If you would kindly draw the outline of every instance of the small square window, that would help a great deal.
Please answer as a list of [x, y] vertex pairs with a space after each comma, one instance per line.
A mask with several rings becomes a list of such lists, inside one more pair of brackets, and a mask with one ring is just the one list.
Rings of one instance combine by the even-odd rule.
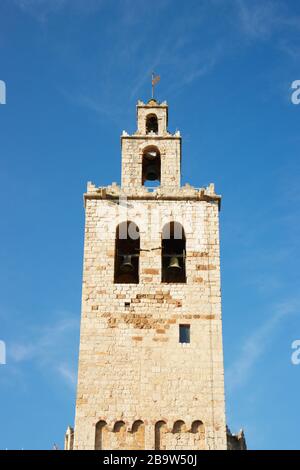
[[182, 343], [190, 343], [190, 325], [179, 325], [179, 342]]

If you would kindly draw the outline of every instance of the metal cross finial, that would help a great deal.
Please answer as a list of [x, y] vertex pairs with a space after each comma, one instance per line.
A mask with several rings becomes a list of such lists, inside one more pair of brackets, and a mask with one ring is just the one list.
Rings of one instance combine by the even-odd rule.
[[160, 80], [160, 76], [158, 75], [155, 76], [154, 72], [152, 72], [152, 99], [154, 99], [154, 87]]

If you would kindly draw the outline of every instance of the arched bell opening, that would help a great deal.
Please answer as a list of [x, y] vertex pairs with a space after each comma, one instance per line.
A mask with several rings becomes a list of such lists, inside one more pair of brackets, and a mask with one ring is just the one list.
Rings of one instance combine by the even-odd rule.
[[171, 283], [186, 283], [186, 242], [184, 230], [181, 224], [176, 222], [172, 222], [165, 225], [162, 232], [162, 282]]
[[160, 153], [157, 147], [153, 146], [150, 146], [143, 150], [142, 163], [142, 184], [148, 186], [155, 186], [159, 185], [161, 178], [161, 158]]
[[114, 282], [117, 283], [139, 283], [139, 266], [140, 244], [140, 236], [138, 227], [135, 223], [128, 221], [119, 224], [116, 230], [115, 251], [115, 259]]
[[158, 119], [156, 115], [154, 114], [148, 114], [146, 118], [146, 134], [148, 134], [152, 132], [156, 134], [158, 134]]

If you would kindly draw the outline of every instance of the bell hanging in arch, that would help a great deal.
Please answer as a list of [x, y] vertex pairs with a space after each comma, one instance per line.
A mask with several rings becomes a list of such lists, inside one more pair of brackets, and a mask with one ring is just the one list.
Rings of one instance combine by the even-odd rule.
[[178, 271], [181, 270], [181, 266], [180, 266], [178, 257], [176, 256], [172, 256], [170, 259], [170, 261], [167, 269], [170, 270]]
[[124, 273], [129, 273], [133, 271], [134, 269], [134, 267], [132, 263], [132, 256], [130, 255], [124, 255], [123, 258], [120, 268], [120, 271]]
[[146, 170], [146, 180], [150, 181], [154, 181], [158, 179], [159, 177], [156, 165], [149, 165]]

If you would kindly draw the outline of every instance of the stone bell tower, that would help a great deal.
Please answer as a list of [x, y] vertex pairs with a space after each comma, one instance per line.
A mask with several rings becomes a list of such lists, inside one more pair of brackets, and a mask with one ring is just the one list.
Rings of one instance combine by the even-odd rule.
[[137, 131], [129, 136], [124, 130], [121, 138], [122, 160], [122, 186], [97, 187], [90, 183], [84, 196], [86, 214], [80, 347], [75, 427], [74, 436], [70, 429], [66, 441], [66, 448], [83, 449], [187, 449], [223, 449], [227, 448], [224, 397], [219, 242], [219, 213], [221, 197], [215, 194], [213, 183], [200, 189], [181, 184], [181, 137], [179, 132], [173, 134], [168, 131], [168, 104], [151, 99], [147, 104], [139, 101], [137, 105]]

